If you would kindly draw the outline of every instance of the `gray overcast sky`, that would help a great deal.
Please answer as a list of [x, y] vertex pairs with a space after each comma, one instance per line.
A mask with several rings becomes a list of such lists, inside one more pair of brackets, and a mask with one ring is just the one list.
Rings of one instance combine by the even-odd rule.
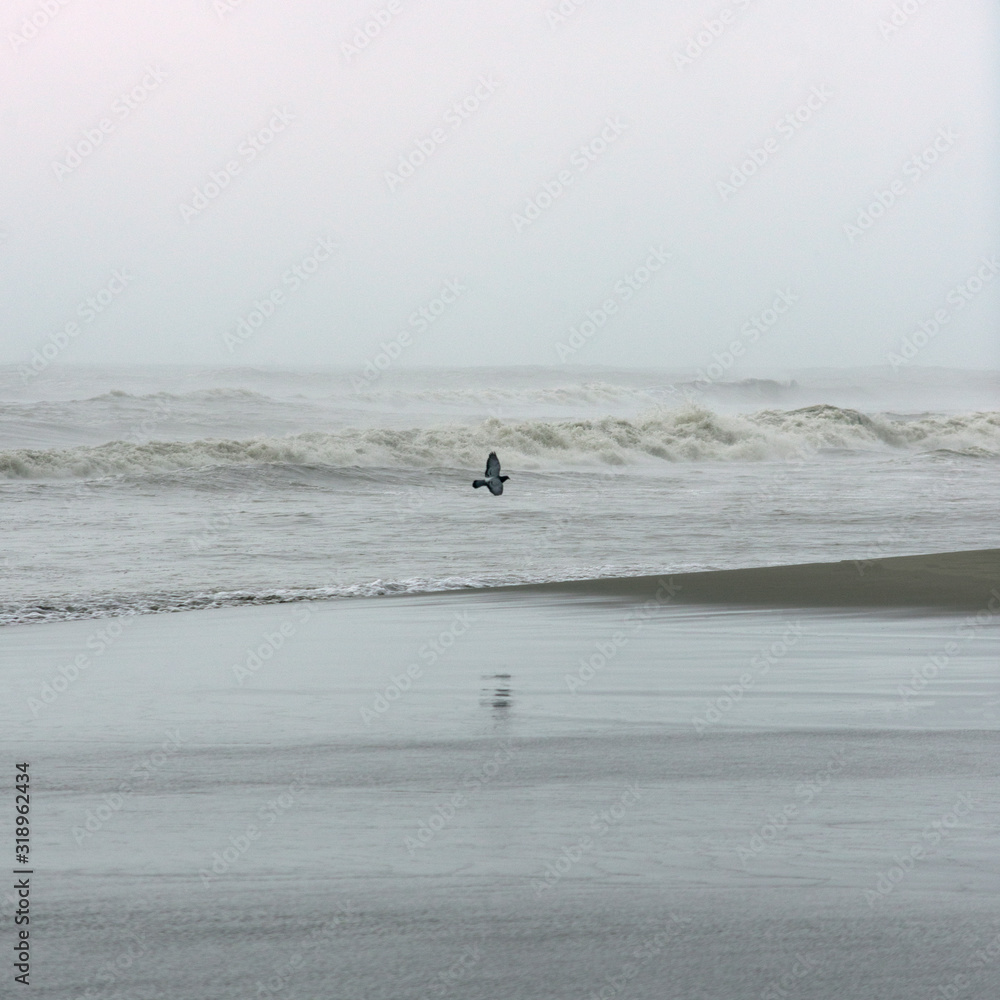
[[395, 340], [401, 364], [604, 364], [698, 368], [739, 343], [734, 376], [786, 367], [883, 364], [909, 342], [917, 363], [1000, 368], [997, 179], [997, 9], [992, 0], [733, 0], [729, 4], [640, 0], [508, 0], [490, 5], [408, 0], [345, 2], [237, 0], [18, 0], [2, 5], [0, 70], [0, 252], [3, 311], [2, 363], [24, 365], [47, 344], [57, 344], [59, 363], [363, 364]]

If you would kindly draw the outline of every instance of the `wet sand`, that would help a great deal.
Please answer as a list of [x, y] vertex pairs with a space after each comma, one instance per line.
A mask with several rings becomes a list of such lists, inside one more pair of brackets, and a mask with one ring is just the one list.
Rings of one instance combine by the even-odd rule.
[[[33, 997], [210, 1000], [354, 998], [727, 998], [785, 997], [911, 1000], [966, 982], [957, 996], [994, 997], [1000, 985], [1000, 879], [996, 850], [1000, 813], [994, 787], [1000, 732], [996, 663], [998, 612], [988, 606], [995, 552], [882, 561], [896, 601], [936, 593], [938, 610], [682, 603], [654, 579], [229, 609], [5, 629], [0, 661], [0, 724], [7, 760], [29, 759], [33, 784]], [[678, 576], [687, 593], [732, 594], [735, 581], [782, 575], [767, 569]], [[795, 579], [839, 578], [851, 564], [785, 569]], [[948, 590], [942, 584], [962, 563], [971, 574]], [[81, 652], [90, 663], [67, 680]]]
[[515, 588], [640, 599], [657, 592], [666, 578], [672, 585], [673, 601], [686, 603], [727, 604], [766, 607], [914, 607], [974, 610], [1000, 606], [1000, 548], [897, 557], [873, 558], [846, 561], [674, 574], [664, 577], [642, 577], [581, 580]]

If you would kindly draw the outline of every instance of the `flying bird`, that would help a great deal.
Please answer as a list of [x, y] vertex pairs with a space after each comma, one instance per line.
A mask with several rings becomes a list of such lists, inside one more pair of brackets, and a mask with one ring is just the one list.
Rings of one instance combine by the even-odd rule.
[[495, 452], [491, 452], [488, 457], [485, 472], [485, 478], [474, 480], [472, 484], [475, 489], [485, 485], [493, 495], [497, 496], [503, 494], [503, 483], [511, 477], [500, 475], [500, 462]]

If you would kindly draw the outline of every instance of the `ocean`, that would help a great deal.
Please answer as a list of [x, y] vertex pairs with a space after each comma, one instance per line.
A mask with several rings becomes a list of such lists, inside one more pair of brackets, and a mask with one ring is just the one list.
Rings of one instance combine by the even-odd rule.
[[[22, 855], [30, 896], [0, 888], [5, 948], [41, 1000], [374, 1000], [583, 998], [590, 1000], [910, 1000], [914, 997], [995, 997], [1000, 986], [998, 629], [1000, 625], [1000, 419], [997, 374], [927, 369], [789, 372], [770, 380], [712, 381], [710, 374], [557, 368], [388, 371], [166, 368], [88, 369], [59, 366], [36, 377], [4, 368], [0, 385], [0, 495], [4, 516], [0, 602], [0, 730], [12, 807], [15, 779], [31, 789]], [[510, 478], [501, 497], [471, 487], [493, 449]]]
[[[145, 368], [115, 370], [61, 367], [28, 380], [29, 369], [0, 369], [0, 495], [5, 523], [0, 623], [18, 623], [293, 600], [426, 592], [567, 579], [850, 559], [995, 546], [1000, 538], [994, 499], [1000, 490], [1000, 417], [996, 374], [929, 369], [793, 372], [780, 379], [713, 383], [706, 374], [560, 368], [354, 371]], [[511, 478], [501, 499], [470, 487], [494, 449]]]

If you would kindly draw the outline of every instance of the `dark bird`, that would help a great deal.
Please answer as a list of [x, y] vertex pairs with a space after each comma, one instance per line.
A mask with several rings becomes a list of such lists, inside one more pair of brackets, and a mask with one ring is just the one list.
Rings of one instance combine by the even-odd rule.
[[486, 486], [493, 495], [497, 496], [503, 494], [503, 485], [510, 477], [500, 475], [500, 462], [495, 452], [491, 452], [488, 457], [485, 472], [485, 478], [474, 480], [472, 484], [474, 488]]

